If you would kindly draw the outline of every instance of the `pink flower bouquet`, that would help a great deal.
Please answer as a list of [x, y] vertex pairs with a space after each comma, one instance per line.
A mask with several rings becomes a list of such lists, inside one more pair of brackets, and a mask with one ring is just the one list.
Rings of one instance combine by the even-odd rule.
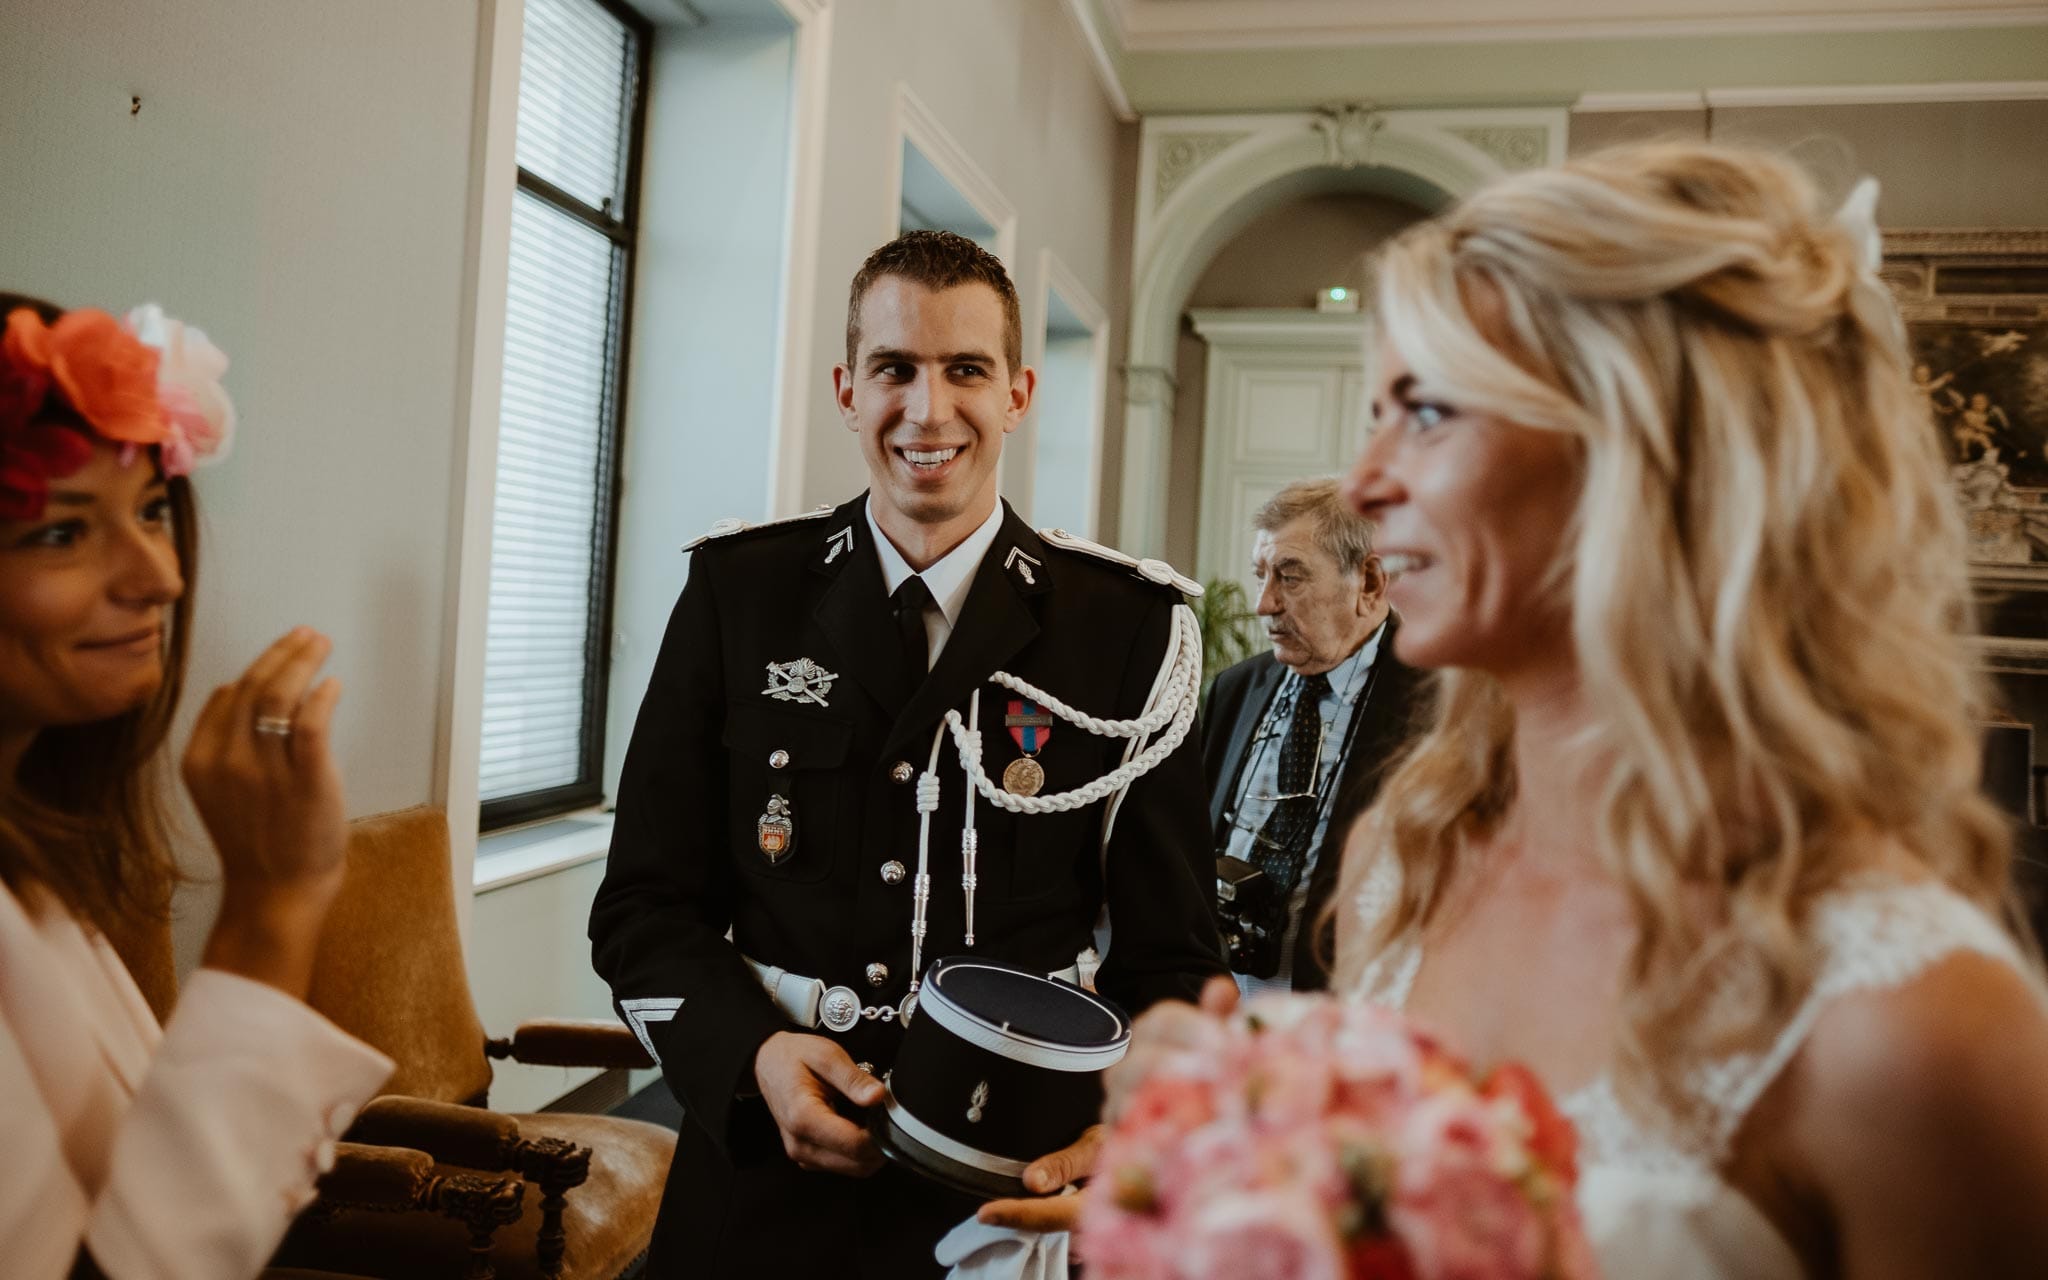
[[1576, 1135], [1530, 1072], [1506, 1066], [1479, 1080], [1429, 1036], [1385, 1009], [1313, 996], [1264, 997], [1217, 1027], [1208, 1044], [1174, 1052], [1139, 1087], [1105, 1139], [1076, 1243], [1090, 1276], [1103, 1280], [1583, 1280], [1597, 1275], [1574, 1205]]

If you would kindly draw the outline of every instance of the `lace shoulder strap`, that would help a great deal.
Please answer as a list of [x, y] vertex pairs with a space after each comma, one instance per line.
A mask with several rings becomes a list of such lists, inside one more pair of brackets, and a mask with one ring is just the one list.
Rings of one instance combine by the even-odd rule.
[[1816, 904], [1811, 927], [1823, 961], [1812, 988], [1775, 1040], [1764, 1051], [1736, 1054], [1701, 1066], [1696, 1075], [1697, 1094], [1707, 1105], [1713, 1128], [1713, 1156], [1724, 1157], [1748, 1112], [1804, 1044], [1827, 1005], [1848, 993], [1901, 987], [1947, 957], [1966, 951], [2001, 960], [2024, 974], [2029, 969], [2012, 937], [1984, 912], [1948, 887], [1932, 881], [1904, 883], [1889, 878], [1861, 883], [1836, 891]]
[[[1351, 997], [1397, 1010], [1404, 1007], [1420, 963], [1421, 951], [1416, 939], [1409, 935], [1394, 940], [1367, 962]], [[1390, 850], [1382, 852], [1368, 869], [1353, 902], [1356, 922], [1363, 931], [1370, 935], [1396, 907], [1401, 886], [1399, 861]]]

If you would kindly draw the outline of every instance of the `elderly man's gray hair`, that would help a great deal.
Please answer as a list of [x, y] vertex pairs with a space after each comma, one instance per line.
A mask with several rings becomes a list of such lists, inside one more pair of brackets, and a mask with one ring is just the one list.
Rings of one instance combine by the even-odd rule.
[[1341, 493], [1339, 480], [1327, 477], [1301, 480], [1288, 484], [1258, 509], [1252, 519], [1254, 529], [1272, 534], [1306, 516], [1317, 545], [1336, 560], [1345, 571], [1356, 571], [1373, 553], [1373, 525], [1355, 511]]

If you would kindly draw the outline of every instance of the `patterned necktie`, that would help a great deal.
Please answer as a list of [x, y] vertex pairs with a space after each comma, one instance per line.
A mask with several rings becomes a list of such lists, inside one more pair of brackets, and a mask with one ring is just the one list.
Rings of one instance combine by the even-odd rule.
[[1332, 689], [1326, 673], [1302, 677], [1278, 761], [1278, 794], [1286, 798], [1277, 800], [1254, 845], [1254, 864], [1265, 873], [1277, 894], [1291, 895], [1301, 875], [1319, 807], [1316, 785], [1316, 757], [1322, 734], [1321, 701]]
[[936, 602], [921, 576], [913, 574], [902, 583], [890, 597], [899, 634], [908, 689], [916, 690], [923, 684], [929, 672], [930, 663], [924, 610]]

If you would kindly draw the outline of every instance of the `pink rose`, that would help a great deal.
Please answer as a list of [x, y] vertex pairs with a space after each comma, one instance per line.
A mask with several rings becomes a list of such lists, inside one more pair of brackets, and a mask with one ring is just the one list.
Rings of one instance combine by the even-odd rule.
[[1421, 1102], [1408, 1117], [1399, 1144], [1401, 1155], [1389, 1219], [1412, 1256], [1419, 1280], [1516, 1280], [1543, 1275], [1550, 1235], [1544, 1217], [1517, 1182], [1516, 1163], [1527, 1164], [1517, 1136], [1503, 1131], [1504, 1122], [1512, 1119], [1489, 1102], [1462, 1090], [1446, 1090]]
[[1308, 1197], [1284, 1188], [1274, 1191], [1218, 1196], [1207, 1205], [1185, 1237], [1177, 1255], [1175, 1274], [1188, 1280], [1346, 1280], [1345, 1248], [1328, 1219]]

